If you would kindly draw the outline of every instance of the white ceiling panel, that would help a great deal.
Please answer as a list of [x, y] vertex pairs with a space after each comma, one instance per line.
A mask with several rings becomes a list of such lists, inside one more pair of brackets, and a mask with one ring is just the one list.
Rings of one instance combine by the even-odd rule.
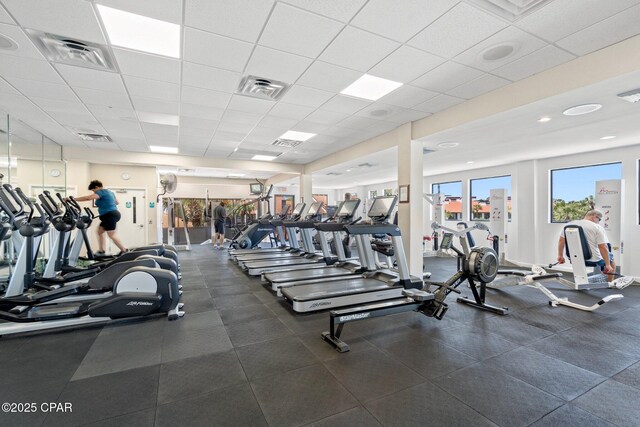
[[[490, 71], [540, 49], [548, 44], [542, 40], [527, 33], [515, 27], [509, 27], [483, 41], [466, 51], [456, 57], [454, 61], [479, 69], [486, 71]], [[514, 49], [513, 53], [502, 59], [488, 61], [481, 57], [484, 52], [491, 47], [508, 44]]]
[[199, 147], [205, 150], [208, 146], [211, 140], [211, 135], [206, 135], [201, 132], [205, 132], [201, 129], [190, 130], [181, 128], [180, 133], [179, 140], [179, 147]]
[[333, 94], [329, 92], [298, 85], [295, 85], [290, 88], [282, 99], [288, 103], [301, 105], [316, 108], [323, 104], [331, 98], [332, 98]]
[[343, 112], [341, 113], [353, 114], [371, 104], [371, 102], [366, 100], [341, 95], [337, 95], [332, 98], [322, 105], [322, 109], [330, 111]]
[[97, 133], [103, 133], [104, 129], [100, 123], [89, 113], [83, 114], [68, 113], [52, 111], [48, 113], [52, 118], [62, 125], [72, 127], [82, 132]]
[[349, 115], [345, 113], [335, 112], [318, 109], [305, 118], [305, 122], [309, 122], [321, 124], [329, 126], [329, 125], [333, 125], [343, 120], [349, 116]]
[[264, 127], [256, 127], [248, 134], [246, 138], [247, 140], [252, 139], [256, 140], [269, 141], [269, 143], [273, 142], [276, 139], [281, 136], [282, 132], [277, 129], [268, 128]]
[[432, 70], [410, 83], [414, 86], [417, 86], [429, 90], [440, 92], [446, 92], [455, 87], [468, 82], [482, 75], [481, 71], [450, 61], [449, 61]]
[[259, 126], [267, 128], [282, 130], [283, 132], [289, 129], [297, 124], [301, 120], [267, 115], [260, 121]]
[[387, 0], [370, 0], [351, 22], [351, 24], [364, 29], [404, 43], [456, 4], [460, 0], [432, 0], [427, 4], [421, 0], [408, 0], [394, 1], [392, 6]]
[[131, 100], [136, 111], [140, 111], [152, 113], [168, 114], [173, 115], [178, 115], [180, 106], [178, 102], [170, 101], [165, 101], [157, 99], [137, 97], [131, 97]]
[[342, 0], [334, 2], [328, 1], [306, 0], [281, 0], [284, 2], [298, 7], [304, 9], [344, 22], [348, 22], [368, 0]]
[[150, 136], [163, 138], [168, 139], [176, 139], [179, 134], [179, 127], [177, 126], [166, 125], [151, 123], [146, 123], [142, 122], [141, 125], [143, 131], [148, 138]]
[[43, 81], [52, 83], [63, 84], [63, 81], [51, 65], [47, 61], [13, 56], [3, 55], [0, 58], [0, 74], [4, 77], [14, 77], [31, 80]]
[[12, 18], [10, 16], [5, 10], [1, 4], [0, 5], [0, 23], [3, 23], [14, 24], [14, 22]]
[[129, 151], [149, 151], [147, 142], [143, 139], [121, 137], [114, 141], [122, 150]]
[[255, 125], [260, 121], [263, 116], [262, 114], [249, 113], [240, 111], [236, 111], [227, 109], [223, 115], [222, 120], [224, 122], [231, 123], [246, 124]]
[[119, 67], [122, 74], [137, 77], [141, 77], [149, 79], [178, 84], [180, 81], [180, 61], [165, 57], [122, 49], [114, 48], [113, 50]]
[[124, 92], [124, 86], [121, 78], [119, 74], [115, 73], [68, 65], [62, 64], [55, 64], [55, 67], [66, 82], [72, 87], [93, 88], [99, 87], [102, 91], [120, 92]]
[[227, 105], [232, 95], [229, 93], [214, 91], [188, 86], [182, 86], [181, 97], [182, 102], [192, 104], [220, 108], [226, 108]]
[[340, 92], [362, 76], [361, 72], [356, 71], [320, 61], [315, 61], [296, 83], [310, 87], [335, 92]]
[[460, 98], [470, 99], [509, 84], [511, 83], [511, 81], [489, 74], [484, 74], [476, 79], [453, 89], [447, 92], [447, 94]]
[[321, 132], [323, 134], [332, 137], [338, 138], [338, 140], [333, 142], [337, 144], [340, 140], [342, 138], [348, 137], [356, 131], [352, 128], [344, 127], [333, 126]]
[[179, 144], [179, 150], [180, 154], [185, 155], [201, 157], [205, 155], [206, 151], [206, 147], [183, 147]]
[[403, 85], [389, 94], [380, 99], [379, 102], [401, 107], [410, 108], [426, 101], [438, 95], [438, 93], [407, 85]]
[[369, 71], [368, 74], [404, 83], [410, 82], [430, 70], [443, 63], [445, 60], [437, 56], [405, 45], [403, 45], [384, 59]]
[[452, 58], [462, 52], [507, 26], [505, 22], [477, 8], [465, 3], [460, 3], [413, 38], [408, 44], [446, 58]]
[[224, 131], [217, 130], [213, 137], [212, 141], [220, 144], [225, 143], [232, 143], [236, 144], [240, 142], [246, 135], [245, 133], [234, 132]]
[[223, 69], [241, 72], [244, 68], [250, 56], [253, 49], [253, 44], [231, 38], [210, 33], [192, 28], [186, 27], [184, 33], [185, 40], [184, 47], [184, 60]]
[[132, 97], [153, 98], [169, 101], [174, 101], [178, 102], [180, 98], [180, 90], [179, 85], [170, 83], [129, 76], [124, 76], [124, 80], [127, 88]]
[[187, 116], [180, 116], [180, 124], [181, 128], [196, 129], [211, 131], [212, 135], [220, 121], [214, 120], [209, 120], [198, 118], [191, 117]]
[[245, 70], [245, 75], [252, 75], [269, 79], [273, 79], [291, 84], [299, 78], [309, 66], [313, 62], [310, 59], [300, 56], [260, 46], [257, 46], [254, 51]]
[[105, 106], [97, 105], [87, 105], [87, 107], [92, 114], [99, 120], [106, 119], [123, 119], [137, 120], [134, 110], [131, 108], [117, 108]]
[[555, 42], [601, 21], [602, 20], [638, 3], [637, 0], [620, 0], [612, 1], [590, 0], [563, 0], [551, 2], [540, 9], [518, 21], [515, 25], [548, 41]]
[[[7, 55], [18, 56], [42, 60], [44, 60], [44, 57], [20, 28], [14, 25], [0, 24], [0, 34], [11, 39], [17, 44], [17, 48], [14, 50], [10, 50], [6, 49], [0, 50], [0, 55]], [[2, 10], [1, 6], [0, 10]]]
[[250, 42], [255, 42], [260, 34], [273, 5], [273, 0], [218, 0], [214, 1], [208, 0], [185, 0], [185, 25]]
[[574, 59], [576, 57], [567, 52], [552, 45], [548, 45], [541, 49], [492, 71], [492, 73], [501, 77], [514, 81], [520, 80]]
[[[366, 117], [362, 117], [357, 115], [348, 118], [339, 123], [339, 126], [349, 128], [355, 130], [364, 130], [368, 128], [374, 127], [378, 125], [378, 120], [370, 118], [370, 116]], [[322, 132], [326, 134], [334, 135], [334, 133]]]
[[259, 40], [259, 44], [295, 54], [312, 58], [316, 58], [341, 30], [345, 25], [336, 21], [286, 5], [282, 3], [277, 3]]
[[126, 0], [99, 0], [99, 4], [126, 11], [136, 14], [153, 18], [159, 20], [169, 22], [176, 24], [182, 24], [182, 1], [178, 0], [138, 0], [134, 1]]
[[235, 92], [240, 80], [240, 74], [225, 70], [209, 67], [203, 65], [186, 62], [183, 63], [183, 72], [182, 81], [183, 85], [214, 90], [231, 93]]
[[85, 104], [89, 104], [109, 106], [121, 108], [131, 108], [131, 104], [129, 98], [126, 94], [115, 92], [109, 92], [96, 90], [85, 88], [75, 88], [74, 90], [79, 97]]
[[0, 79], [0, 93], [9, 94], [19, 95], [18, 91], [15, 89], [8, 83], [4, 80]]
[[291, 130], [310, 133], [314, 133], [318, 134], [322, 132], [327, 129], [327, 125], [312, 122], [304, 120], [298, 123], [290, 129]]
[[144, 139], [144, 135], [141, 128], [139, 123], [137, 121], [119, 120], [101, 120], [102, 126], [111, 134], [120, 135], [126, 137], [128, 135], [133, 138]]
[[19, 79], [20, 78], [10, 78], [9, 82], [23, 94], [29, 97], [37, 97], [67, 101], [73, 102], [77, 101], [77, 98], [71, 89], [65, 84], [57, 84], [39, 81]]
[[212, 149], [208, 149], [205, 154], [206, 157], [213, 158], [225, 158], [232, 154], [233, 150], [231, 149], [218, 149], [220, 150]]
[[611, 17], [558, 41], [556, 44], [560, 47], [568, 50], [572, 53], [578, 55], [584, 55], [639, 34], [640, 30], [638, 23], [638, 18], [640, 15], [640, 5], [639, 5]]
[[257, 114], [264, 115], [275, 105], [275, 101], [271, 101], [249, 97], [241, 95], [233, 95], [227, 109], [237, 111]]
[[102, 44], [106, 43], [91, 3], [86, 1], [68, 0], [58, 0], [54, 1], [46, 0], [3, 0], [4, 5], [23, 27], [28, 28]]
[[51, 111], [67, 113], [72, 113], [79, 114], [83, 115], [90, 114], [86, 108], [82, 103], [78, 102], [74, 102], [64, 101], [42, 98], [35, 97], [31, 97], [31, 101], [32, 101], [41, 108], [46, 111]]
[[356, 28], [347, 26], [325, 50], [320, 57], [321, 60], [337, 65], [364, 72], [368, 71], [372, 67], [400, 46], [400, 44], [390, 40]]
[[181, 103], [180, 112], [182, 116], [187, 116], [191, 117], [204, 119], [209, 120], [220, 120], [224, 112], [224, 109], [191, 104], [187, 103]]
[[235, 122], [221, 121], [218, 128], [221, 132], [225, 132], [242, 133], [246, 135], [248, 133], [255, 127], [255, 123], [245, 122]]
[[337, 140], [337, 138], [333, 136], [318, 134], [320, 135], [316, 135], [313, 139], [313, 145], [317, 146], [319, 144], [325, 145], [329, 145], [335, 143]]
[[461, 103], [465, 101], [465, 99], [459, 98], [452, 96], [442, 94], [425, 102], [414, 107], [413, 108], [417, 110], [431, 113], [435, 113], [444, 110], [453, 106]]
[[314, 108], [280, 102], [278, 102], [269, 112], [270, 115], [289, 119], [300, 120], [304, 119], [309, 114], [314, 111]]

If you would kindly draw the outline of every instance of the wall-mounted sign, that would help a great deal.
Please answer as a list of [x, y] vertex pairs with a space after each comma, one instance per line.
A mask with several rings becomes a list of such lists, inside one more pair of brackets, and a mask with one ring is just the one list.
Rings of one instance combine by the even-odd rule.
[[126, 208], [130, 208], [132, 207], [132, 203], [128, 201], [126, 203]]

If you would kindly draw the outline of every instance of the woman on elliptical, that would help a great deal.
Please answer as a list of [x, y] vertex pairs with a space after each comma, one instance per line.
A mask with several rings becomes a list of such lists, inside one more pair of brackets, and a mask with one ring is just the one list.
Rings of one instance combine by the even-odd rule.
[[100, 223], [97, 231], [98, 239], [98, 250], [95, 254], [99, 256], [105, 255], [105, 233], [121, 251], [119, 255], [127, 251], [127, 250], [116, 234], [116, 224], [121, 219], [121, 215], [117, 208], [119, 203], [113, 191], [103, 188], [102, 182], [98, 180], [92, 180], [87, 189], [93, 192], [91, 194], [74, 198], [77, 201], [88, 201], [95, 200], [95, 204], [98, 208]]

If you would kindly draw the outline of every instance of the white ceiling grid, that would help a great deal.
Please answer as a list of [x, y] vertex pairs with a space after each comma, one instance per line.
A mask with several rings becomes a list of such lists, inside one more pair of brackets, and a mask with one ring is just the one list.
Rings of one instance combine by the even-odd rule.
[[[640, 33], [640, 0], [555, 0], [512, 23], [465, 0], [414, 0], [342, 0], [338, 2], [307, 0], [55, 0], [0, 0], [0, 33], [17, 42], [17, 50], [0, 50], [0, 106], [61, 144], [109, 148], [131, 151], [148, 151], [148, 145], [177, 145], [183, 155], [234, 158], [234, 149], [285, 152], [275, 161], [307, 163], [413, 120], [421, 118]], [[95, 3], [182, 25], [182, 59], [169, 58], [110, 46], [95, 7]], [[113, 73], [47, 62], [25, 33], [26, 28], [108, 45], [119, 70]], [[365, 73], [401, 82], [403, 86], [376, 102], [339, 95], [341, 90]], [[233, 94], [241, 78], [249, 74], [286, 82], [292, 86], [277, 103]], [[319, 134], [294, 149], [271, 147], [273, 140], [289, 129]], [[72, 133], [79, 128], [108, 133], [114, 140], [114, 144], [87, 144]], [[488, 61], [481, 58], [487, 48], [509, 42], [516, 50], [504, 59]], [[179, 127], [144, 122], [151, 114], [179, 116]]]

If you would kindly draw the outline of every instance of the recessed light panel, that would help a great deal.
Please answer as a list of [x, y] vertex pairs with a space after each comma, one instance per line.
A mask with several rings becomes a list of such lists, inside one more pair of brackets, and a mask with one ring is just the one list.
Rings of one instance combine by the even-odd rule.
[[175, 58], [180, 58], [180, 36], [181, 30], [179, 25], [123, 11], [98, 4], [97, 7], [112, 45]]
[[175, 126], [179, 126], [179, 116], [175, 115], [157, 113], [143, 112], [138, 111], [137, 113], [138, 117], [141, 122], [157, 124]]
[[381, 78], [366, 74], [365, 74], [341, 92], [341, 94], [364, 99], [375, 101], [403, 85], [402, 83], [397, 82]]
[[301, 132], [295, 131], [291, 131], [291, 130], [286, 132], [278, 138], [281, 139], [299, 141], [303, 142], [317, 135], [318, 134], [312, 133]]
[[149, 146], [150, 150], [155, 153], [178, 154], [178, 148], [176, 147], [156, 146]]
[[563, 114], [567, 116], [574, 116], [588, 114], [596, 111], [603, 107], [602, 105], [593, 103], [594, 104], [585, 104], [571, 107], [563, 111]]
[[609, 140], [614, 139], [617, 137], [613, 135], [608, 135], [610, 136], [604, 136], [599, 139], [604, 140]]
[[252, 158], [252, 160], [265, 161], [271, 161], [275, 159], [276, 157], [277, 156], [259, 155], [254, 155]]

